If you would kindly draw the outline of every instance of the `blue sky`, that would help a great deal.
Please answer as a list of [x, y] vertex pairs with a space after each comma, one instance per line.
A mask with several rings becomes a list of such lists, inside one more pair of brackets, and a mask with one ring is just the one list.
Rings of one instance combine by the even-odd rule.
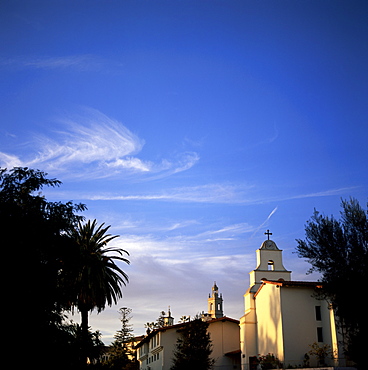
[[117, 308], [127, 306], [133, 309], [133, 322], [136, 335], [144, 332], [143, 324], [154, 319], [170, 305], [174, 318], [206, 311], [208, 294], [215, 280], [224, 296], [224, 309], [227, 316], [238, 318], [243, 314], [243, 295], [249, 284], [248, 272], [255, 268], [255, 251], [265, 238], [266, 228], [273, 232], [272, 238], [284, 252], [284, 266], [293, 271], [293, 280], [318, 278], [304, 275], [310, 266], [295, 256], [296, 238], [304, 238], [304, 225], [315, 209], [338, 216], [341, 198], [355, 197], [364, 205], [367, 199], [368, 37], [368, 4], [363, 1], [209, 1], [205, 0], [137, 1], [4, 1], [0, 5], [0, 70], [1, 86], [0, 163], [2, 167], [27, 166], [43, 170], [62, 181], [62, 187], [44, 192], [48, 199], [87, 203], [85, 216], [112, 225], [111, 232], [122, 236], [113, 243], [130, 251], [131, 265], [123, 267], [131, 278], [120, 304], [90, 318], [93, 329], [102, 331], [104, 341], [108, 343], [119, 326]]

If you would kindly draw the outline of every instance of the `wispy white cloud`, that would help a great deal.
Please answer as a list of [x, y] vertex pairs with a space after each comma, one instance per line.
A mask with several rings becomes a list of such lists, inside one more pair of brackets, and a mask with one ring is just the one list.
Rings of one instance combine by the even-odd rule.
[[95, 55], [89, 54], [78, 54], [76, 55], [59, 56], [55, 57], [41, 56], [36, 57], [28, 56], [23, 56], [12, 58], [0, 58], [0, 66], [9, 68], [24, 69], [44, 69], [48, 70], [52, 69], [65, 70], [71, 69], [72, 70], [76, 70], [80, 72], [101, 71], [106, 70], [106, 66], [112, 64]]
[[206, 239], [206, 241], [210, 241], [215, 239], [218, 240], [233, 240], [237, 236], [241, 234], [252, 232], [255, 228], [247, 223], [236, 223], [238, 224], [233, 224], [222, 227], [219, 229], [211, 229], [200, 234], [195, 236], [198, 240], [199, 237], [201, 239], [205, 237], [210, 237], [210, 239]]
[[[229, 204], [263, 204], [279, 202], [290, 200], [340, 195], [348, 193], [357, 187], [346, 187], [326, 190], [318, 192], [307, 193], [292, 195], [267, 196], [262, 194], [256, 185], [248, 184], [228, 184], [215, 183], [196, 186], [190, 186], [167, 189], [161, 192], [151, 193], [129, 194], [104, 193], [96, 194], [78, 194], [80, 198], [92, 200], [151, 201], [189, 202], [198, 203]], [[275, 207], [264, 222], [259, 227], [261, 228], [278, 209]]]
[[23, 164], [19, 157], [9, 154], [1, 152], [0, 153], [0, 167], [5, 167], [9, 168], [22, 166]]
[[[107, 344], [111, 339], [118, 325], [118, 318], [116, 312], [119, 307], [128, 306], [133, 309], [133, 320], [135, 332], [139, 334], [144, 333], [144, 324], [148, 321], [154, 321], [162, 310], [166, 310], [169, 304], [176, 321], [183, 315], [194, 315], [207, 309], [207, 298], [214, 280], [216, 280], [225, 299], [225, 314], [230, 317], [239, 318], [242, 313], [242, 296], [247, 287], [247, 271], [251, 270], [255, 264], [255, 254], [251, 251], [244, 250], [243, 242], [244, 234], [252, 229], [250, 225], [243, 223], [222, 226], [216, 222], [212, 224], [202, 223], [198, 220], [193, 219], [157, 221], [136, 219], [127, 216], [126, 221], [119, 216], [114, 228], [114, 233], [119, 232], [116, 227], [119, 222], [123, 232], [120, 237], [111, 242], [114, 246], [128, 250], [130, 254], [129, 258], [131, 262], [129, 266], [121, 265], [122, 269], [129, 274], [130, 282], [124, 289], [124, 298], [112, 311], [106, 310], [103, 315], [91, 315], [91, 326], [105, 329], [103, 339]], [[235, 238], [242, 247], [238, 249], [229, 248], [230, 243], [234, 243]], [[105, 321], [110, 315], [115, 318], [115, 323], [109, 323]]]
[[[216, 241], [224, 245], [228, 242], [243, 239], [245, 234], [248, 234], [254, 231], [254, 227], [247, 223], [231, 224], [221, 227], [215, 224], [202, 223], [197, 220], [190, 219], [188, 220], [181, 220], [173, 223], [171, 220], [157, 222], [156, 225], [151, 222], [135, 222], [135, 226], [130, 219], [129, 222], [132, 227], [128, 230], [125, 228], [118, 239], [113, 242], [130, 251], [135, 257], [144, 256], [148, 256], [173, 260], [191, 258], [195, 257], [199, 258], [216, 255], [218, 253], [212, 248], [212, 243]], [[114, 226], [114, 233], [119, 231]], [[221, 253], [222, 256], [226, 248]], [[122, 225], [124, 228], [125, 222]]]
[[165, 229], [169, 231], [177, 230], [179, 229], [186, 228], [193, 225], [198, 224], [198, 221], [196, 220], [183, 220], [185, 221], [175, 222], [172, 224], [168, 225]]
[[125, 158], [119, 158], [114, 161], [106, 163], [106, 166], [113, 169], [135, 169], [139, 170], [143, 172], [148, 172], [151, 170], [152, 166], [153, 165], [149, 162], [144, 162], [137, 158], [132, 157], [129, 157]]
[[251, 197], [246, 198], [248, 192], [252, 190], [254, 186], [249, 186], [245, 185], [241, 186], [237, 185], [215, 183], [217, 184], [207, 184], [203, 185], [182, 187], [169, 189], [160, 193], [144, 194], [132, 194], [128, 195], [110, 194], [93, 194], [89, 195], [85, 194], [86, 199], [97, 200], [156, 200], [165, 201], [186, 202], [209, 203], [242, 203], [251, 202]]
[[85, 108], [82, 113], [58, 119], [61, 129], [54, 131], [48, 135], [35, 135], [28, 148], [31, 154], [19, 156], [8, 153], [0, 152], [0, 165], [4, 167], [23, 166], [35, 167], [56, 174], [62, 174], [63, 178], [78, 178], [85, 179], [109, 177], [123, 173], [127, 175], [145, 175], [145, 179], [168, 176], [191, 168], [199, 159], [196, 153], [183, 153], [173, 159], [166, 159], [159, 162], [155, 162], [138, 158], [137, 154], [141, 152], [144, 145], [144, 141], [118, 121], [109, 117], [94, 109]]
[[[253, 251], [231, 252], [225, 246], [233, 241], [222, 241], [222, 254], [219, 250], [216, 242], [205, 242], [209, 237], [209, 233], [201, 233], [196, 235], [184, 235], [180, 237], [158, 238], [154, 234], [138, 235], [125, 235], [115, 240], [116, 245], [127, 249], [131, 254], [131, 265], [127, 268], [123, 266], [131, 278], [131, 283], [124, 289], [125, 299], [133, 309], [135, 328], [139, 333], [144, 331], [143, 325], [147, 320], [147, 316], [151, 315], [151, 321], [155, 320], [161, 310], [166, 310], [169, 304], [177, 321], [183, 315], [194, 315], [199, 312], [207, 310], [207, 298], [214, 280], [216, 280], [225, 298], [225, 315], [236, 318], [241, 316], [242, 310], [241, 299], [247, 287], [246, 279], [248, 275], [243, 271], [251, 271], [255, 264], [255, 255]], [[238, 225], [230, 225], [222, 230], [213, 228], [213, 233], [222, 233], [227, 236], [226, 230], [241, 229]], [[160, 292], [159, 299], [155, 299], [156, 292]]]
[[356, 186], [349, 186], [351, 187], [346, 187], [330, 189], [317, 192], [306, 193], [304, 194], [292, 195], [288, 197], [284, 199], [287, 200], [307, 198], [322, 197], [340, 195], [345, 194], [350, 192], [353, 190], [359, 188]]
[[33, 167], [40, 167], [48, 171], [66, 172], [75, 177], [84, 177], [88, 174], [93, 177], [105, 177], [112, 173], [108, 168], [111, 164], [121, 160], [119, 168], [139, 172], [145, 170], [149, 165], [132, 156], [143, 148], [144, 142], [120, 123], [95, 110], [89, 109], [84, 111], [84, 115], [77, 115], [60, 120], [62, 125], [63, 129], [53, 133], [54, 138], [43, 135], [35, 136], [34, 142], [36, 153], [33, 157], [25, 160], [26, 165]]

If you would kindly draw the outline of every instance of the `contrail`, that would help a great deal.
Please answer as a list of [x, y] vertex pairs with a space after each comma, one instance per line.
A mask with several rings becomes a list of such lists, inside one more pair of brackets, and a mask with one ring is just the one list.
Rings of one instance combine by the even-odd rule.
[[267, 217], [265, 221], [255, 229], [254, 233], [252, 234], [251, 238], [253, 238], [256, 233], [265, 225], [276, 211], [277, 211], [278, 207], [276, 206]]

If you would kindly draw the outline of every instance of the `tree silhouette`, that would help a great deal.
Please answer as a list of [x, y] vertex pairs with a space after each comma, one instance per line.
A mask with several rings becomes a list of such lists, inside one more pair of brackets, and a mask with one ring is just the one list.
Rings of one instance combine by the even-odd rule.
[[366, 366], [365, 350], [366, 336], [368, 329], [368, 322], [367, 315], [361, 313], [362, 291], [362, 284], [368, 281], [368, 223], [367, 212], [361, 207], [356, 199], [351, 198], [350, 200], [343, 200], [341, 204], [342, 208], [340, 220], [336, 220], [333, 216], [329, 217], [322, 215], [316, 210], [305, 228], [306, 240], [298, 240], [297, 252], [300, 257], [305, 258], [312, 266], [311, 271], [319, 271], [322, 275], [323, 289], [324, 293], [332, 303], [338, 317], [338, 322], [346, 340], [346, 349], [351, 358], [361, 366]]
[[41, 191], [46, 187], [52, 188], [60, 186], [61, 182], [55, 179], [49, 179], [45, 172], [24, 167], [18, 167], [10, 170], [0, 169], [0, 231], [5, 263], [9, 265], [8, 273], [3, 293], [11, 307], [7, 312], [7, 319], [16, 327], [11, 331], [15, 336], [9, 339], [12, 344], [19, 342], [19, 336], [26, 330], [30, 335], [26, 346], [22, 347], [23, 355], [16, 359], [18, 366], [29, 366], [42, 345], [42, 356], [38, 356], [37, 363], [37, 368], [63, 368], [65, 364], [69, 364], [69, 336], [62, 322], [64, 317], [63, 310], [68, 308], [68, 303], [66, 299], [68, 286], [62, 285], [60, 279], [60, 272], [69, 252], [72, 248], [72, 244], [66, 234], [71, 229], [83, 218], [77, 213], [86, 209], [86, 205], [80, 204], [47, 201]]
[[115, 340], [110, 347], [109, 354], [110, 354], [109, 358], [107, 362], [110, 369], [116, 369], [121, 370], [127, 368], [129, 364], [132, 368], [134, 363], [136, 363], [133, 355], [132, 346], [134, 339], [133, 330], [133, 326], [129, 323], [132, 317], [131, 315], [132, 309], [125, 307], [119, 309], [121, 325], [121, 329], [117, 331], [114, 336]]
[[128, 276], [115, 262], [115, 260], [129, 264], [129, 261], [122, 255], [126, 254], [129, 255], [127, 251], [123, 249], [110, 247], [106, 247], [109, 242], [118, 237], [117, 235], [113, 236], [107, 233], [110, 226], [105, 227], [104, 223], [97, 227], [97, 220], [89, 221], [83, 225], [80, 221], [78, 227], [72, 230], [68, 233], [70, 237], [74, 242], [77, 247], [73, 266], [70, 270], [72, 283], [73, 287], [70, 301], [71, 305], [77, 307], [81, 314], [81, 325], [83, 342], [81, 354], [81, 364], [86, 363], [87, 354], [86, 351], [86, 344], [88, 336], [88, 313], [96, 308], [99, 313], [108, 305], [116, 304], [122, 296], [122, 292], [121, 287], [128, 282]]
[[180, 336], [177, 340], [176, 347], [174, 352], [173, 363], [171, 370], [185, 370], [189, 369], [194, 370], [207, 370], [212, 369], [215, 361], [210, 356], [212, 352], [212, 346], [209, 333], [207, 332], [208, 324], [197, 317], [193, 320], [186, 323], [180, 331]]

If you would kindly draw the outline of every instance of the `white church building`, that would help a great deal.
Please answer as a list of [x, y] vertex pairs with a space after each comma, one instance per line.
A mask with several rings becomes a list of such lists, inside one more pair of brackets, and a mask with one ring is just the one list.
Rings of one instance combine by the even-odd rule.
[[317, 359], [311, 356], [309, 360], [305, 356], [313, 343], [326, 344], [330, 347], [333, 353], [333, 359], [325, 359], [328, 366], [345, 366], [341, 351], [338, 345], [338, 336], [336, 328], [334, 312], [327, 301], [319, 297], [317, 293], [321, 286], [319, 282], [292, 281], [291, 274], [283, 265], [282, 252], [273, 240], [266, 240], [256, 252], [257, 258], [257, 267], [250, 274], [250, 285], [244, 296], [245, 309], [244, 314], [240, 319], [240, 342], [242, 370], [251, 370], [256, 369], [255, 358], [260, 355], [273, 354], [286, 366], [300, 366], [307, 363], [311, 366], [317, 366]]
[[[320, 345], [328, 345], [333, 353], [332, 358], [326, 359], [326, 365], [333, 366], [345, 366], [344, 358], [338, 344], [338, 335], [335, 322], [334, 312], [327, 301], [320, 298], [317, 293], [321, 286], [319, 282], [292, 281], [291, 272], [283, 266], [282, 253], [274, 241], [268, 239], [264, 241], [256, 252], [257, 260], [257, 266], [250, 274], [250, 285], [244, 296], [244, 314], [239, 321], [223, 316], [223, 299], [215, 282], [208, 300], [208, 313], [202, 313], [202, 319], [209, 323], [208, 331], [212, 340], [213, 350], [212, 357], [216, 360], [214, 369], [231, 370], [257, 370], [256, 358], [262, 355], [272, 354], [279, 359], [285, 368], [290, 366], [297, 367], [305, 365], [314, 366], [318, 365], [317, 359], [312, 356], [306, 357], [313, 343]], [[174, 320], [169, 312], [165, 326], [152, 331], [136, 346], [141, 370], [169, 370], [172, 364], [172, 359], [176, 341], [180, 334], [180, 329], [186, 323], [174, 324]]]

